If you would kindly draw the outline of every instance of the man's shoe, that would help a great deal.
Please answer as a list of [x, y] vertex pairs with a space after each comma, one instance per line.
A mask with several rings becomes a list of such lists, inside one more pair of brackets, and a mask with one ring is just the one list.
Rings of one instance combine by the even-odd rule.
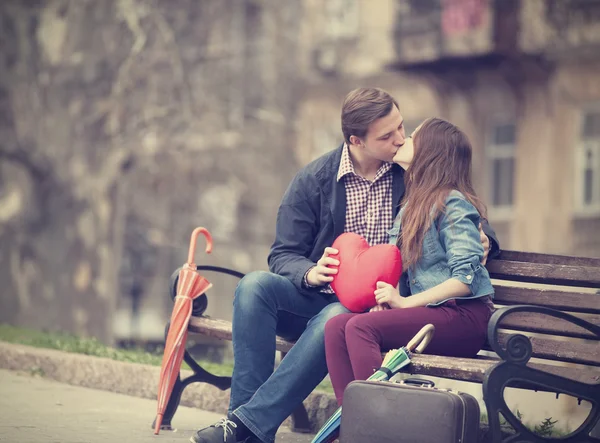
[[227, 418], [223, 418], [218, 422], [208, 427], [199, 430], [189, 439], [193, 443], [238, 443], [237, 432], [237, 424]]

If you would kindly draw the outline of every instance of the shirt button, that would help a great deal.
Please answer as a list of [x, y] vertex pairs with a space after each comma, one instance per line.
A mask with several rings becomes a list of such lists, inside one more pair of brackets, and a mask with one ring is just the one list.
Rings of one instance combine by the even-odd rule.
[[416, 282], [416, 280], [414, 279], [410, 282], [413, 284], [417, 283]]
[[471, 280], [472, 277], [469, 275], [467, 275], [466, 278], [467, 280]]

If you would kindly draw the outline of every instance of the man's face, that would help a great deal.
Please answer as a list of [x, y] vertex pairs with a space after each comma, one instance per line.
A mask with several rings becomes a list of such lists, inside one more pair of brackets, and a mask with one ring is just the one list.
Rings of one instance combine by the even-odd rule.
[[354, 136], [350, 137], [353, 144], [363, 143], [364, 154], [375, 159], [387, 162], [391, 162], [399, 148], [405, 143], [405, 133], [403, 123], [403, 118], [398, 108], [394, 105], [389, 114], [376, 120], [370, 124], [366, 135], [362, 140]]

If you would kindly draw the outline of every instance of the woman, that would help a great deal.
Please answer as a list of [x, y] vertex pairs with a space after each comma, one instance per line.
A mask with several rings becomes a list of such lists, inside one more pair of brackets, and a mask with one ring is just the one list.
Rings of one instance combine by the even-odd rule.
[[375, 293], [377, 304], [370, 312], [361, 314], [342, 314], [329, 320], [325, 328], [326, 356], [331, 380], [338, 403], [342, 404], [344, 388], [352, 381], [367, 379], [382, 363], [381, 351], [404, 346], [425, 324], [432, 323], [437, 330], [427, 349], [428, 353], [461, 357], [474, 357], [485, 343], [487, 324], [493, 309], [492, 299], [494, 291], [487, 270], [480, 263], [484, 253], [478, 228], [481, 218], [485, 216], [485, 207], [475, 194], [471, 182], [471, 145], [465, 134], [449, 122], [435, 118], [424, 121], [397, 152], [394, 161], [405, 168], [406, 191], [402, 207], [390, 232], [390, 242], [396, 243], [401, 250], [404, 268], [408, 275], [411, 294], [400, 294], [394, 286], [378, 281]]

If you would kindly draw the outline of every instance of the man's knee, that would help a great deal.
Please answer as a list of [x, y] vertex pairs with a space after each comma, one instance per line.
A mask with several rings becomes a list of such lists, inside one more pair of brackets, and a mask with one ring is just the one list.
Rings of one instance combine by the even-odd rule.
[[253, 293], [261, 290], [266, 287], [270, 286], [274, 280], [280, 276], [269, 272], [263, 271], [254, 271], [245, 275], [240, 281], [237, 286], [236, 293], [241, 292], [251, 292]]
[[347, 313], [351, 312], [349, 310], [339, 303], [335, 302], [337, 303], [332, 303], [323, 308], [311, 321], [320, 326], [324, 330], [328, 322], [341, 314]]
[[235, 296], [233, 301], [234, 309], [241, 309], [254, 308], [260, 305], [260, 302], [275, 306], [275, 302], [274, 298], [278, 291], [275, 287], [282, 284], [282, 280], [286, 278], [266, 271], [255, 271], [247, 274], [240, 280], [235, 291]]
[[323, 316], [328, 320], [342, 314], [351, 312], [340, 303], [336, 302], [337, 303], [332, 303], [323, 308], [319, 314], [319, 315]]
[[245, 275], [238, 284], [235, 293], [234, 302], [234, 306], [241, 308], [254, 305], [257, 298], [265, 299], [272, 291], [269, 290], [271, 286], [280, 276], [264, 271], [255, 271]]

